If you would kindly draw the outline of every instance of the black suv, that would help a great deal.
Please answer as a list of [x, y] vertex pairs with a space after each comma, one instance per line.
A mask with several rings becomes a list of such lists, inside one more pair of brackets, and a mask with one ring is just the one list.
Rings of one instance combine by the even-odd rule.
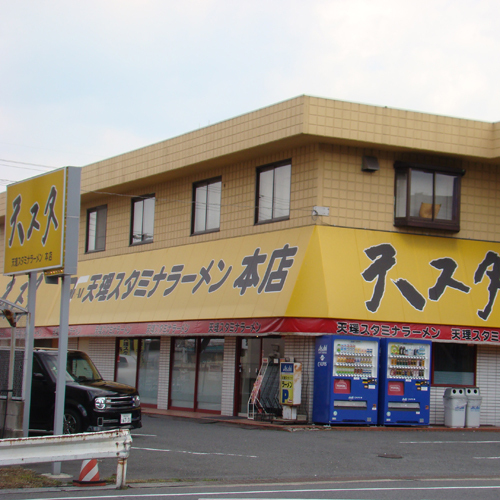
[[[104, 381], [88, 355], [81, 351], [68, 351], [67, 359], [66, 389], [64, 419], [64, 434], [99, 431], [120, 428], [137, 428], [142, 426], [139, 394], [134, 387], [114, 382]], [[49, 431], [53, 430], [58, 349], [35, 349], [33, 363], [33, 378], [30, 414], [30, 430], [40, 430]]]

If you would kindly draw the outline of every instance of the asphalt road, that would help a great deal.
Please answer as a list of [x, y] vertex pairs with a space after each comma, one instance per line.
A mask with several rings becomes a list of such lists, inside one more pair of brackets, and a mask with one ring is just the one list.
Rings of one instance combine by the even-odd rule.
[[409, 480], [383, 481], [371, 480], [373, 481], [345, 482], [283, 483], [251, 485], [238, 485], [206, 484], [174, 486], [170, 485], [157, 485], [153, 487], [133, 487], [126, 490], [120, 490], [93, 488], [85, 488], [68, 490], [18, 491], [4, 494], [4, 498], [11, 500], [119, 500], [123, 499], [146, 500], [237, 500], [267, 499], [312, 500], [417, 500], [469, 500], [474, 497], [483, 500], [498, 500], [500, 491], [500, 481], [486, 480], [479, 481], [457, 480], [452, 483], [445, 480]]
[[[459, 430], [447, 431], [366, 428], [366, 430], [342, 429], [318, 427], [314, 430], [287, 431], [243, 427], [230, 423], [144, 415], [143, 428], [132, 432], [133, 441], [126, 479], [130, 482], [151, 480], [162, 481], [205, 482], [220, 481], [253, 485], [266, 482], [327, 481], [335, 480], [350, 481], [387, 479], [396, 480], [500, 478], [500, 432]], [[108, 459], [98, 463], [101, 478], [111, 477], [116, 471], [116, 460]], [[78, 478], [81, 462], [62, 463], [62, 471]], [[51, 464], [41, 464], [30, 467], [40, 472], [51, 472]]]

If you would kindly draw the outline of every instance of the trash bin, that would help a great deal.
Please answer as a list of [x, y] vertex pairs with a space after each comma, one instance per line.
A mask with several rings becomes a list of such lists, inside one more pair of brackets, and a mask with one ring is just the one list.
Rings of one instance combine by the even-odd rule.
[[465, 394], [465, 390], [461, 388], [447, 388], [443, 396], [444, 402], [444, 418], [446, 427], [464, 427], [465, 421], [467, 402], [467, 398]]
[[466, 388], [465, 392], [467, 400], [467, 405], [465, 421], [465, 427], [480, 427], [480, 415], [482, 398], [480, 394], [480, 389], [476, 387], [477, 388]]

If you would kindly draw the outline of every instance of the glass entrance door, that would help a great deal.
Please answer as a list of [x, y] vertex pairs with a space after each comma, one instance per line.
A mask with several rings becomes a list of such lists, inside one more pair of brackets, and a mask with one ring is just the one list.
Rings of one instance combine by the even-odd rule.
[[139, 346], [139, 340], [132, 338], [118, 340], [116, 373], [115, 380], [117, 382], [136, 387], [137, 377], [137, 365]]
[[154, 339], [141, 339], [140, 344], [140, 348], [138, 382], [138, 389], [142, 404], [157, 406], [159, 367], [160, 351], [160, 338]]
[[196, 339], [189, 339], [175, 338], [174, 343], [173, 356], [171, 373], [170, 406], [190, 409], [194, 409], [194, 398], [196, 375]]
[[276, 337], [264, 337], [262, 338], [252, 337], [240, 339], [239, 351], [238, 368], [237, 372], [239, 380], [237, 387], [238, 387], [237, 403], [236, 407], [238, 415], [247, 415], [247, 404], [260, 368], [263, 357], [276, 356], [280, 358], [284, 356], [284, 339]]
[[206, 339], [201, 339], [200, 345], [199, 364], [196, 396], [197, 404], [197, 409], [202, 410], [221, 412], [222, 383], [223, 365], [224, 339]]
[[126, 338], [128, 339], [118, 339], [116, 372], [115, 381], [138, 388], [142, 404], [153, 406], [157, 406], [160, 347], [160, 338]]
[[174, 338], [173, 343], [171, 366], [170, 395], [170, 402], [169, 407], [196, 411], [221, 412], [223, 363], [224, 351], [224, 339], [216, 338], [202, 337], [195, 339]]
[[238, 414], [247, 414], [247, 404], [260, 368], [261, 362], [261, 339], [257, 338], [243, 338], [241, 340], [239, 362], [239, 397]]

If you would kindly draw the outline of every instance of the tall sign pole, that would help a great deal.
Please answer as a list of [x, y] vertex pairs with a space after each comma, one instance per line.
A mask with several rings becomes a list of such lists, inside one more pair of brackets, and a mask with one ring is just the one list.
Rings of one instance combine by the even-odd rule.
[[25, 340], [24, 369], [23, 388], [23, 398], [25, 402], [23, 413], [23, 436], [28, 438], [29, 432], [30, 411], [33, 365], [34, 332], [35, 328], [36, 287], [37, 272], [30, 272], [28, 286], [28, 315], [27, 328]]
[[[58, 362], [54, 423], [54, 435], [62, 435], [64, 431], [64, 414], [66, 383], [66, 373], [68, 344], [69, 322], [70, 288], [71, 275], [77, 274], [79, 217], [80, 211], [80, 169], [75, 169], [73, 177], [68, 173], [66, 185], [67, 191], [67, 201], [73, 198], [78, 200], [78, 204], [72, 203], [66, 203], [65, 261], [64, 271], [60, 276], [62, 277], [61, 290]], [[54, 462], [52, 470], [53, 475], [59, 475], [61, 471], [61, 462]], [[49, 280], [55, 276], [53, 270], [45, 280]]]
[[[61, 297], [61, 309], [59, 331], [58, 369], [56, 388], [56, 405], [54, 421], [54, 434], [63, 434], [65, 392], [70, 300], [69, 285], [71, 275], [77, 273], [78, 251], [78, 240], [80, 205], [80, 167], [66, 167], [7, 187], [4, 275], [30, 274], [28, 295], [30, 300], [28, 306], [30, 313], [25, 356], [29, 361], [28, 366], [32, 367], [34, 324], [35, 326], [36, 272], [44, 272], [46, 281], [52, 283], [57, 283], [62, 276]], [[24, 417], [29, 422], [30, 390], [25, 390], [25, 407]], [[60, 463], [54, 463], [53, 474], [60, 474]], [[23, 422], [23, 431], [28, 428], [28, 423]], [[31, 378], [24, 383], [31, 384]]]

